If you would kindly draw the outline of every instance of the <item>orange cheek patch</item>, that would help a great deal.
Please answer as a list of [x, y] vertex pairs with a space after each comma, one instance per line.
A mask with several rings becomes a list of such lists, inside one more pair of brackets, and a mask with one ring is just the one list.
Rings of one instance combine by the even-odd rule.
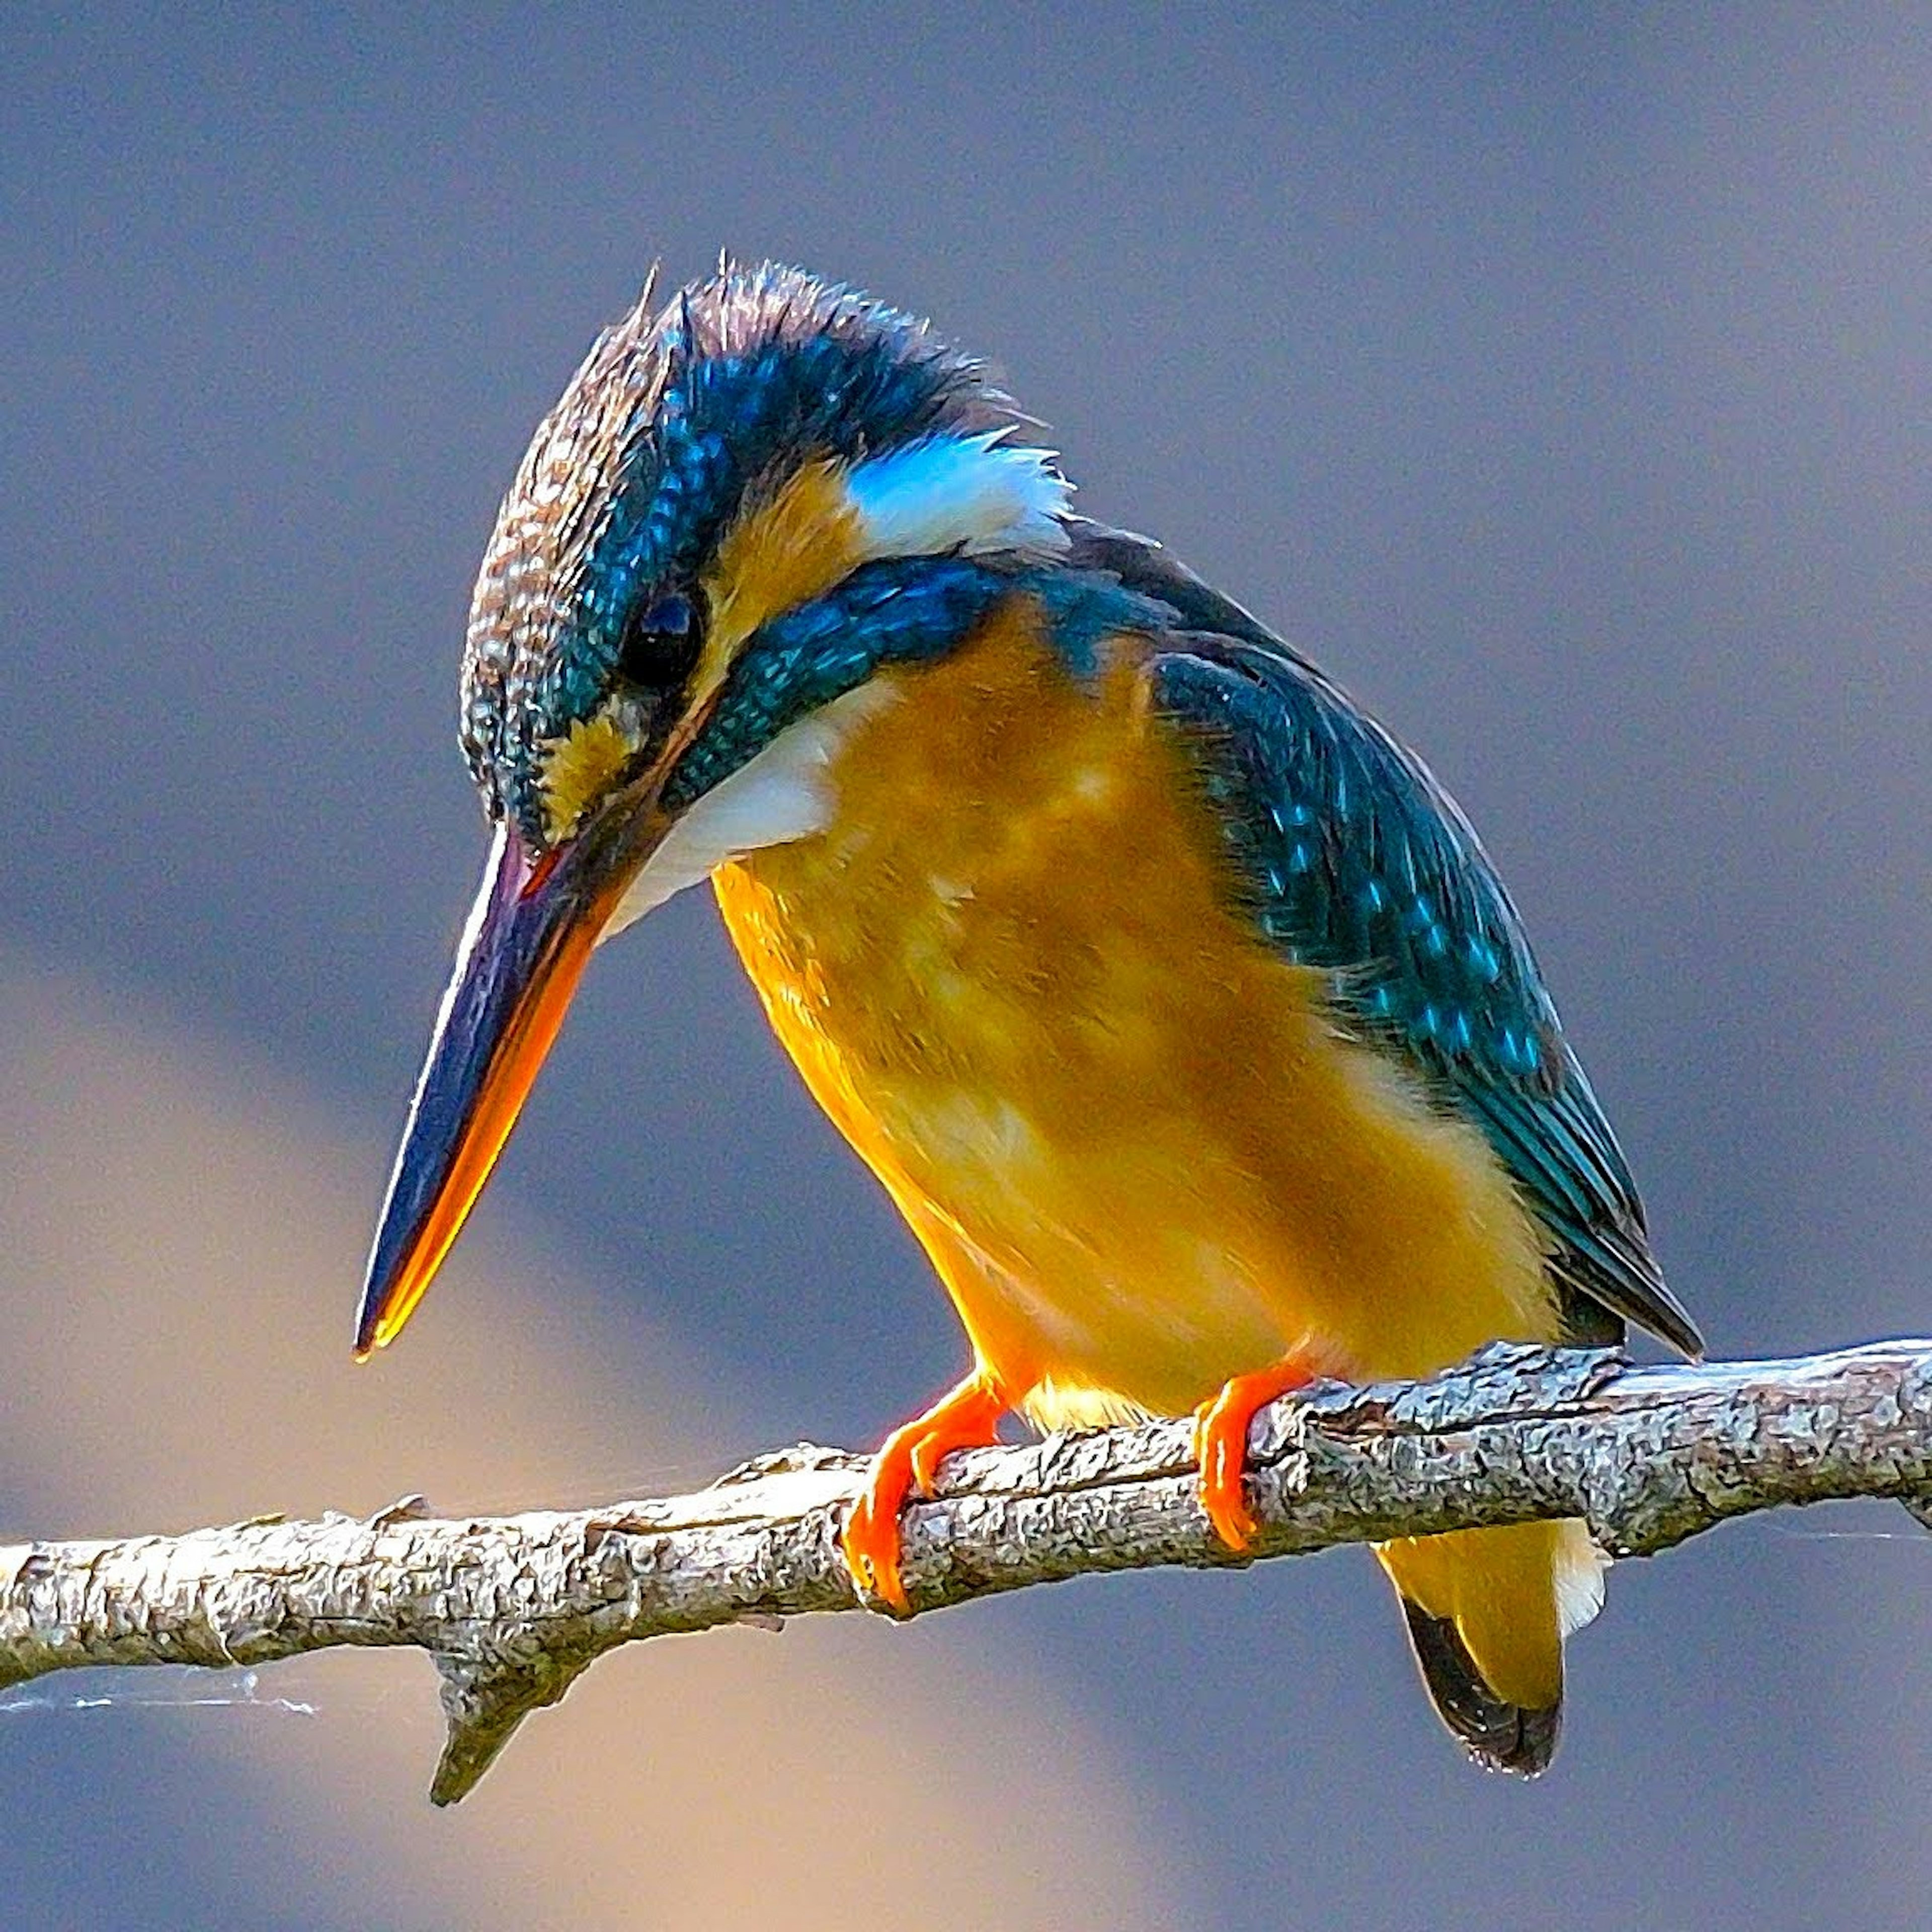
[[831, 589], [866, 557], [860, 519], [845, 484], [846, 466], [829, 458], [806, 464], [770, 496], [755, 498], [721, 541], [712, 569], [704, 580], [710, 615], [709, 633], [697, 682], [703, 689], [722, 676], [743, 641], [770, 619]]

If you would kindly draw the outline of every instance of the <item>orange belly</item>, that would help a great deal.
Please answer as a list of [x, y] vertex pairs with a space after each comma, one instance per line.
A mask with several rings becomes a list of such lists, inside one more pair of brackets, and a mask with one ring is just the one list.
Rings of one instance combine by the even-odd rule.
[[1132, 1410], [1182, 1413], [1234, 1376], [1299, 1349], [1348, 1376], [1426, 1372], [1494, 1338], [1550, 1339], [1556, 1329], [1538, 1230], [1478, 1132], [1436, 1111], [1388, 1058], [1339, 1036], [1322, 1005], [1322, 976], [1272, 953], [1242, 920], [1214, 822], [1180, 744], [1144, 705], [1136, 640], [1120, 639], [1097, 682], [1072, 677], [1021, 604], [941, 664], [884, 673], [897, 696], [867, 712], [840, 748], [828, 776], [836, 805], [826, 832], [734, 862], [715, 876], [725, 922], [776, 1029], [813, 1093], [903, 1210], [947, 1286], [981, 1360], [1043, 1423], [1098, 1421]]

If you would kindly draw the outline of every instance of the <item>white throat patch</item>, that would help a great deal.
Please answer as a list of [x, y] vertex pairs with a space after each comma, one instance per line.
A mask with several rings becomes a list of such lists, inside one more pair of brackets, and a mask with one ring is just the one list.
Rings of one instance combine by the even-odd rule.
[[896, 697], [892, 685], [874, 681], [844, 694], [785, 729], [758, 754], [692, 805], [640, 872], [598, 938], [602, 944], [677, 892], [706, 878], [718, 866], [749, 853], [811, 836], [828, 825], [836, 802], [829, 770], [849, 731]]

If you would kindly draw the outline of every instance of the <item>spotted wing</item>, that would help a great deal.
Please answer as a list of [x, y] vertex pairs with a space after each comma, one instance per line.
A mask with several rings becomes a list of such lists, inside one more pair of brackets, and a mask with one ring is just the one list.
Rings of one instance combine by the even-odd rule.
[[1192, 738], [1261, 931], [1285, 956], [1328, 973], [1336, 1012], [1360, 1036], [1405, 1057], [1439, 1100], [1480, 1127], [1550, 1234], [1569, 1330], [1579, 1341], [1616, 1339], [1612, 1316], [1634, 1322], [1689, 1354], [1702, 1348], [1696, 1326], [1666, 1286], [1649, 1250], [1642, 1208], [1627, 1164], [1580, 1066], [1566, 1042], [1515, 909], [1468, 822], [1424, 766], [1292, 649], [1145, 541], [1088, 527], [1076, 538], [1076, 560], [1176, 611], [1179, 627], [1150, 669], [1156, 704]]

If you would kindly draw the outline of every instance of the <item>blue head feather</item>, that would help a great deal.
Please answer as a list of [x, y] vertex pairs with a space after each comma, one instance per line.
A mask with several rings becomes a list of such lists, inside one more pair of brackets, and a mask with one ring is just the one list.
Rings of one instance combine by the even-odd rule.
[[472, 604], [461, 698], [465, 754], [493, 814], [508, 812], [536, 838], [544, 820], [536, 783], [542, 748], [594, 712], [608, 692], [632, 614], [669, 592], [688, 593], [748, 490], [807, 458], [830, 455], [854, 462], [940, 431], [964, 436], [1011, 428], [1018, 418], [977, 363], [937, 342], [920, 320], [787, 267], [727, 268], [652, 314], [649, 296], [602, 335], [536, 436], [500, 512]]

